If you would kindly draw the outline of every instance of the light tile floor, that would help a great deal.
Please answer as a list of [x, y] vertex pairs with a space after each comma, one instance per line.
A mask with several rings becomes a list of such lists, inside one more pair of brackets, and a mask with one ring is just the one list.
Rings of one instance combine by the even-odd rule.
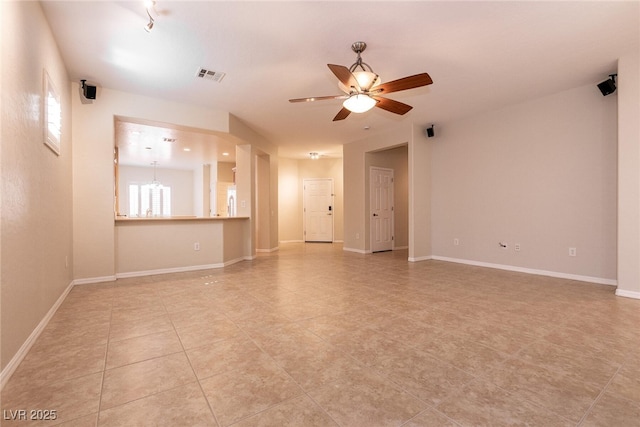
[[[551, 426], [640, 426], [640, 301], [615, 296], [613, 287], [436, 261], [407, 263], [407, 251], [363, 255], [346, 252], [337, 244], [284, 244], [279, 251], [222, 269], [121, 280], [112, 283], [75, 286], [2, 392], [3, 425], [137, 426], [447, 426], [512, 425]], [[21, 410], [56, 410], [56, 421], [10, 421]]]

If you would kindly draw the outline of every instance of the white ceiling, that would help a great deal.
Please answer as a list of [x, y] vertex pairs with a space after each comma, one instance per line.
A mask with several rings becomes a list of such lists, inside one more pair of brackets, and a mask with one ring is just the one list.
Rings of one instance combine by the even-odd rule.
[[[542, 2], [322, 1], [157, 1], [154, 13], [155, 27], [149, 34], [142, 29], [148, 20], [142, 1], [119, 2], [107, 1], [43, 1], [43, 7], [72, 80], [86, 79], [97, 86], [229, 111], [278, 146], [282, 157], [305, 158], [311, 150], [333, 158], [342, 156], [342, 145], [407, 121], [423, 126], [435, 122], [436, 131], [454, 119], [587, 84], [596, 85], [616, 70], [616, 59], [624, 52], [639, 48], [640, 11], [638, 1]], [[352, 114], [342, 122], [331, 122], [341, 107], [339, 100], [292, 104], [287, 99], [340, 94], [335, 77], [327, 67], [328, 63], [350, 66], [357, 58], [350, 46], [354, 41], [365, 41], [368, 46], [362, 57], [385, 82], [427, 71], [435, 82], [429, 86], [388, 95], [415, 108], [403, 117], [378, 109], [362, 114]], [[199, 67], [227, 73], [220, 83], [195, 78]]]

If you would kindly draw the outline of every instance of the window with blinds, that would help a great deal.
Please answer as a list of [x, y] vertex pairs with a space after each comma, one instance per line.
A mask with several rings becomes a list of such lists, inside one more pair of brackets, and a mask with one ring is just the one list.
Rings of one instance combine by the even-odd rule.
[[129, 184], [129, 217], [164, 217], [171, 216], [171, 187], [158, 184]]

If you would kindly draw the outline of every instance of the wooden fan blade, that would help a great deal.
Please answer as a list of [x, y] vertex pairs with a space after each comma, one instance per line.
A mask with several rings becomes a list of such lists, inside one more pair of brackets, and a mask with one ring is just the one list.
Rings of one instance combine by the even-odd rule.
[[394, 92], [425, 86], [433, 83], [431, 77], [426, 73], [422, 73], [385, 83], [375, 87], [371, 91], [371, 93], [376, 95]]
[[348, 117], [351, 112], [351, 111], [343, 107], [333, 119], [333, 121], [336, 121], [343, 120]]
[[349, 88], [353, 87], [359, 92], [361, 91], [360, 87], [356, 79], [348, 68], [340, 65], [328, 64], [328, 66], [334, 74], [342, 84]]
[[377, 101], [375, 106], [396, 114], [403, 115], [410, 111], [413, 107], [395, 100], [376, 96], [371, 97]]
[[305, 98], [291, 99], [288, 101], [294, 103], [299, 102], [308, 102], [324, 100], [341, 99], [345, 99], [349, 97], [346, 95], [337, 95], [335, 96], [329, 96], [311, 97]]

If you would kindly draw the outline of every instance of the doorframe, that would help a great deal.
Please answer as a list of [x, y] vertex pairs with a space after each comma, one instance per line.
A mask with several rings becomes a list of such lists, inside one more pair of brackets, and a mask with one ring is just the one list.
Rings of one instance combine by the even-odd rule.
[[391, 172], [392, 184], [392, 198], [391, 221], [391, 228], [390, 232], [391, 236], [391, 251], [395, 250], [395, 178], [395, 171], [393, 168], [389, 168], [376, 166], [369, 166], [369, 213], [368, 211], [369, 219], [369, 253], [375, 253], [373, 249], [374, 243], [374, 228], [372, 219], [373, 217], [373, 203], [371, 195], [372, 189], [373, 187], [371, 177], [372, 171], [375, 170], [387, 171]]
[[302, 232], [303, 238], [303, 242], [315, 242], [307, 239], [306, 232], [306, 224], [307, 219], [306, 216], [306, 204], [305, 206], [306, 198], [306, 182], [311, 181], [329, 181], [331, 185], [331, 205], [332, 209], [331, 222], [331, 243], [335, 242], [335, 202], [334, 179], [332, 178], [303, 178], [302, 182], [303, 186], [302, 203], [302, 210], [303, 208], [302, 217], [303, 219], [302, 224], [303, 228]]

